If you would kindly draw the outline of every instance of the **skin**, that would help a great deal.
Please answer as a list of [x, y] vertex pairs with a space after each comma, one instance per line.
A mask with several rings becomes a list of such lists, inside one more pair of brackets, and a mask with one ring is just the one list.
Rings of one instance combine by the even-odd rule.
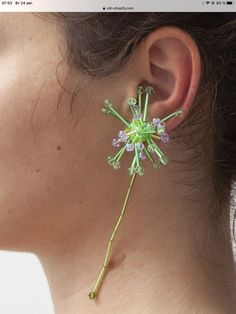
[[[111, 141], [124, 126], [112, 117], [100, 113], [104, 99], [111, 98], [120, 112], [126, 117], [130, 117], [126, 102], [128, 98], [135, 95], [136, 86], [142, 83], [153, 86], [158, 92], [152, 98], [149, 114], [151, 118], [157, 116], [163, 117], [182, 106], [185, 116], [168, 122], [167, 128], [170, 133], [178, 131], [178, 126], [188, 115], [198, 89], [201, 72], [199, 52], [194, 40], [180, 29], [168, 26], [157, 29], [148, 35], [135, 51], [126, 67], [117, 75], [98, 80], [92, 79], [83, 74], [73, 75], [68, 79], [66, 62], [60, 70], [59, 77], [66, 80], [67, 89], [72, 90], [75, 85], [80, 87], [80, 93], [75, 97], [72, 116], [70, 104], [71, 98], [69, 93], [64, 92], [58, 107], [58, 95], [62, 92], [56, 76], [56, 68], [63, 56], [63, 40], [55, 24], [29, 13], [2, 13], [0, 17], [1, 41], [0, 126], [1, 175], [0, 204], [0, 249], [31, 252], [39, 257], [48, 279], [56, 314], [93, 313], [162, 313], [204, 313], [235, 313], [235, 285], [228, 219], [229, 204], [224, 204], [222, 219], [218, 222], [208, 221], [209, 212], [215, 208], [215, 195], [212, 186], [212, 178], [203, 157], [199, 157], [198, 163], [173, 162], [156, 172], [146, 165], [146, 175], [137, 178], [126, 214], [114, 243], [110, 267], [97, 299], [92, 302], [88, 297], [100, 271], [109, 237], [120, 212], [121, 207], [130, 179], [127, 172], [132, 156], [125, 157], [122, 161], [122, 168], [116, 172], [106, 164], [107, 155], [115, 153]], [[171, 140], [163, 149], [172, 160], [187, 161], [191, 155], [182, 141]]]

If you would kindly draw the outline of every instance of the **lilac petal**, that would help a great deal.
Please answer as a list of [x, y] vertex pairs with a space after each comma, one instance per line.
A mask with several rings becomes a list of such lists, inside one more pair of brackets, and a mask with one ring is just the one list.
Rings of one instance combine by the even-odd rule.
[[118, 134], [119, 137], [121, 141], [127, 142], [125, 141], [127, 141], [129, 137], [125, 131], [123, 130], [121, 130]]
[[115, 147], [119, 147], [120, 145], [120, 141], [115, 138], [112, 140], [112, 145]]
[[144, 144], [142, 142], [138, 142], [137, 144], [136, 142], [136, 146], [139, 150], [143, 150], [144, 148]]
[[139, 155], [141, 160], [145, 160], [146, 158], [146, 156], [143, 151], [142, 152], [141, 151]]
[[164, 143], [168, 143], [169, 141], [169, 135], [167, 133], [163, 133], [162, 135], [161, 133], [161, 141]]
[[160, 136], [161, 135], [165, 133], [165, 122], [161, 122], [157, 127], [157, 132]]
[[154, 118], [153, 120], [153, 124], [156, 124], [154, 125], [159, 126], [161, 122], [162, 121], [158, 118]]
[[126, 150], [129, 152], [134, 150], [134, 145], [130, 143], [131, 144], [126, 144]]
[[134, 116], [134, 120], [140, 120], [142, 118], [142, 114], [140, 113], [136, 113]]

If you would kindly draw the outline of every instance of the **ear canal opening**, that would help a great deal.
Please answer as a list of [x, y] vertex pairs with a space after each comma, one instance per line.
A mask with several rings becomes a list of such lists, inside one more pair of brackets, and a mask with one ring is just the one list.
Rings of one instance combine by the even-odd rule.
[[151, 72], [154, 78], [155, 76], [156, 80], [155, 85], [156, 96], [156, 100], [164, 100], [168, 99], [171, 95], [175, 87], [175, 84], [176, 82], [174, 77], [170, 71], [160, 68], [153, 64], [151, 64]]

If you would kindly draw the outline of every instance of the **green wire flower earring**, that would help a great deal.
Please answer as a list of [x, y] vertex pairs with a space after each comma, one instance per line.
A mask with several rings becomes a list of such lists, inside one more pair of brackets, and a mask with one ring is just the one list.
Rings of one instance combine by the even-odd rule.
[[[158, 168], [168, 163], [168, 158], [156, 143], [154, 140], [159, 140], [164, 143], [169, 143], [169, 136], [165, 129], [165, 122], [174, 117], [182, 116], [184, 110], [180, 109], [162, 119], [155, 118], [151, 121], [147, 121], [148, 113], [148, 109], [150, 101], [150, 97], [154, 92], [153, 86], [145, 88], [142, 86], [137, 86], [137, 99], [133, 97], [128, 99], [128, 104], [131, 110], [133, 118], [131, 122], [128, 122], [113, 106], [111, 99], [106, 99], [104, 108], [102, 110], [103, 113], [110, 114], [119, 119], [125, 126], [124, 130], [119, 131], [118, 138], [113, 139], [112, 143], [114, 147], [118, 147], [122, 146], [118, 152], [114, 157], [108, 156], [108, 164], [112, 166], [116, 169], [120, 168], [120, 161], [125, 152], [134, 152], [134, 157], [131, 165], [128, 171], [130, 176], [132, 176], [119, 218], [112, 232], [108, 245], [103, 265], [93, 289], [89, 294], [89, 299], [95, 299], [97, 295], [106, 271], [109, 265], [110, 255], [111, 255], [112, 243], [114, 239], [125, 212], [132, 187], [137, 174], [141, 175], [145, 174], [142, 165], [143, 160], [148, 159], [152, 164], [154, 168]], [[145, 92], [146, 94], [144, 108], [142, 108], [142, 96]], [[157, 162], [154, 158], [153, 154], [157, 155], [158, 159]]]

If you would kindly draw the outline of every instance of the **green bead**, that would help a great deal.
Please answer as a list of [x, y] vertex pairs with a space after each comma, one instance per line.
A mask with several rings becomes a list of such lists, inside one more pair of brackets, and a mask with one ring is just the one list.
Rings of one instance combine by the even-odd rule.
[[114, 160], [112, 164], [114, 169], [119, 169], [120, 167], [120, 162], [116, 160]]
[[110, 110], [106, 108], [102, 108], [102, 112], [107, 114], [110, 113]]
[[145, 90], [145, 88], [144, 87], [140, 85], [140, 86], [137, 87], [137, 94], [143, 94]]
[[142, 167], [138, 167], [137, 172], [140, 176], [144, 175], [144, 169]]
[[112, 100], [108, 99], [107, 99], [103, 102], [110, 107], [113, 105]]
[[175, 113], [176, 116], [180, 116], [181, 118], [183, 115], [183, 109], [179, 108], [181, 109], [178, 109]]
[[150, 86], [146, 88], [146, 93], [150, 95], [152, 95], [154, 92], [154, 88]]
[[132, 97], [128, 99], [128, 104], [132, 106], [136, 105], [137, 101], [134, 97]]
[[153, 168], [155, 169], [160, 168], [160, 167], [155, 161], [153, 164]]
[[149, 144], [147, 148], [149, 152], [154, 153], [156, 148], [156, 145], [154, 144]]
[[135, 167], [131, 167], [128, 169], [129, 175], [132, 175], [136, 173], [136, 168]]
[[113, 161], [113, 157], [109, 156], [108, 155], [107, 161], [110, 166], [113, 166], [113, 163], [112, 165]]

